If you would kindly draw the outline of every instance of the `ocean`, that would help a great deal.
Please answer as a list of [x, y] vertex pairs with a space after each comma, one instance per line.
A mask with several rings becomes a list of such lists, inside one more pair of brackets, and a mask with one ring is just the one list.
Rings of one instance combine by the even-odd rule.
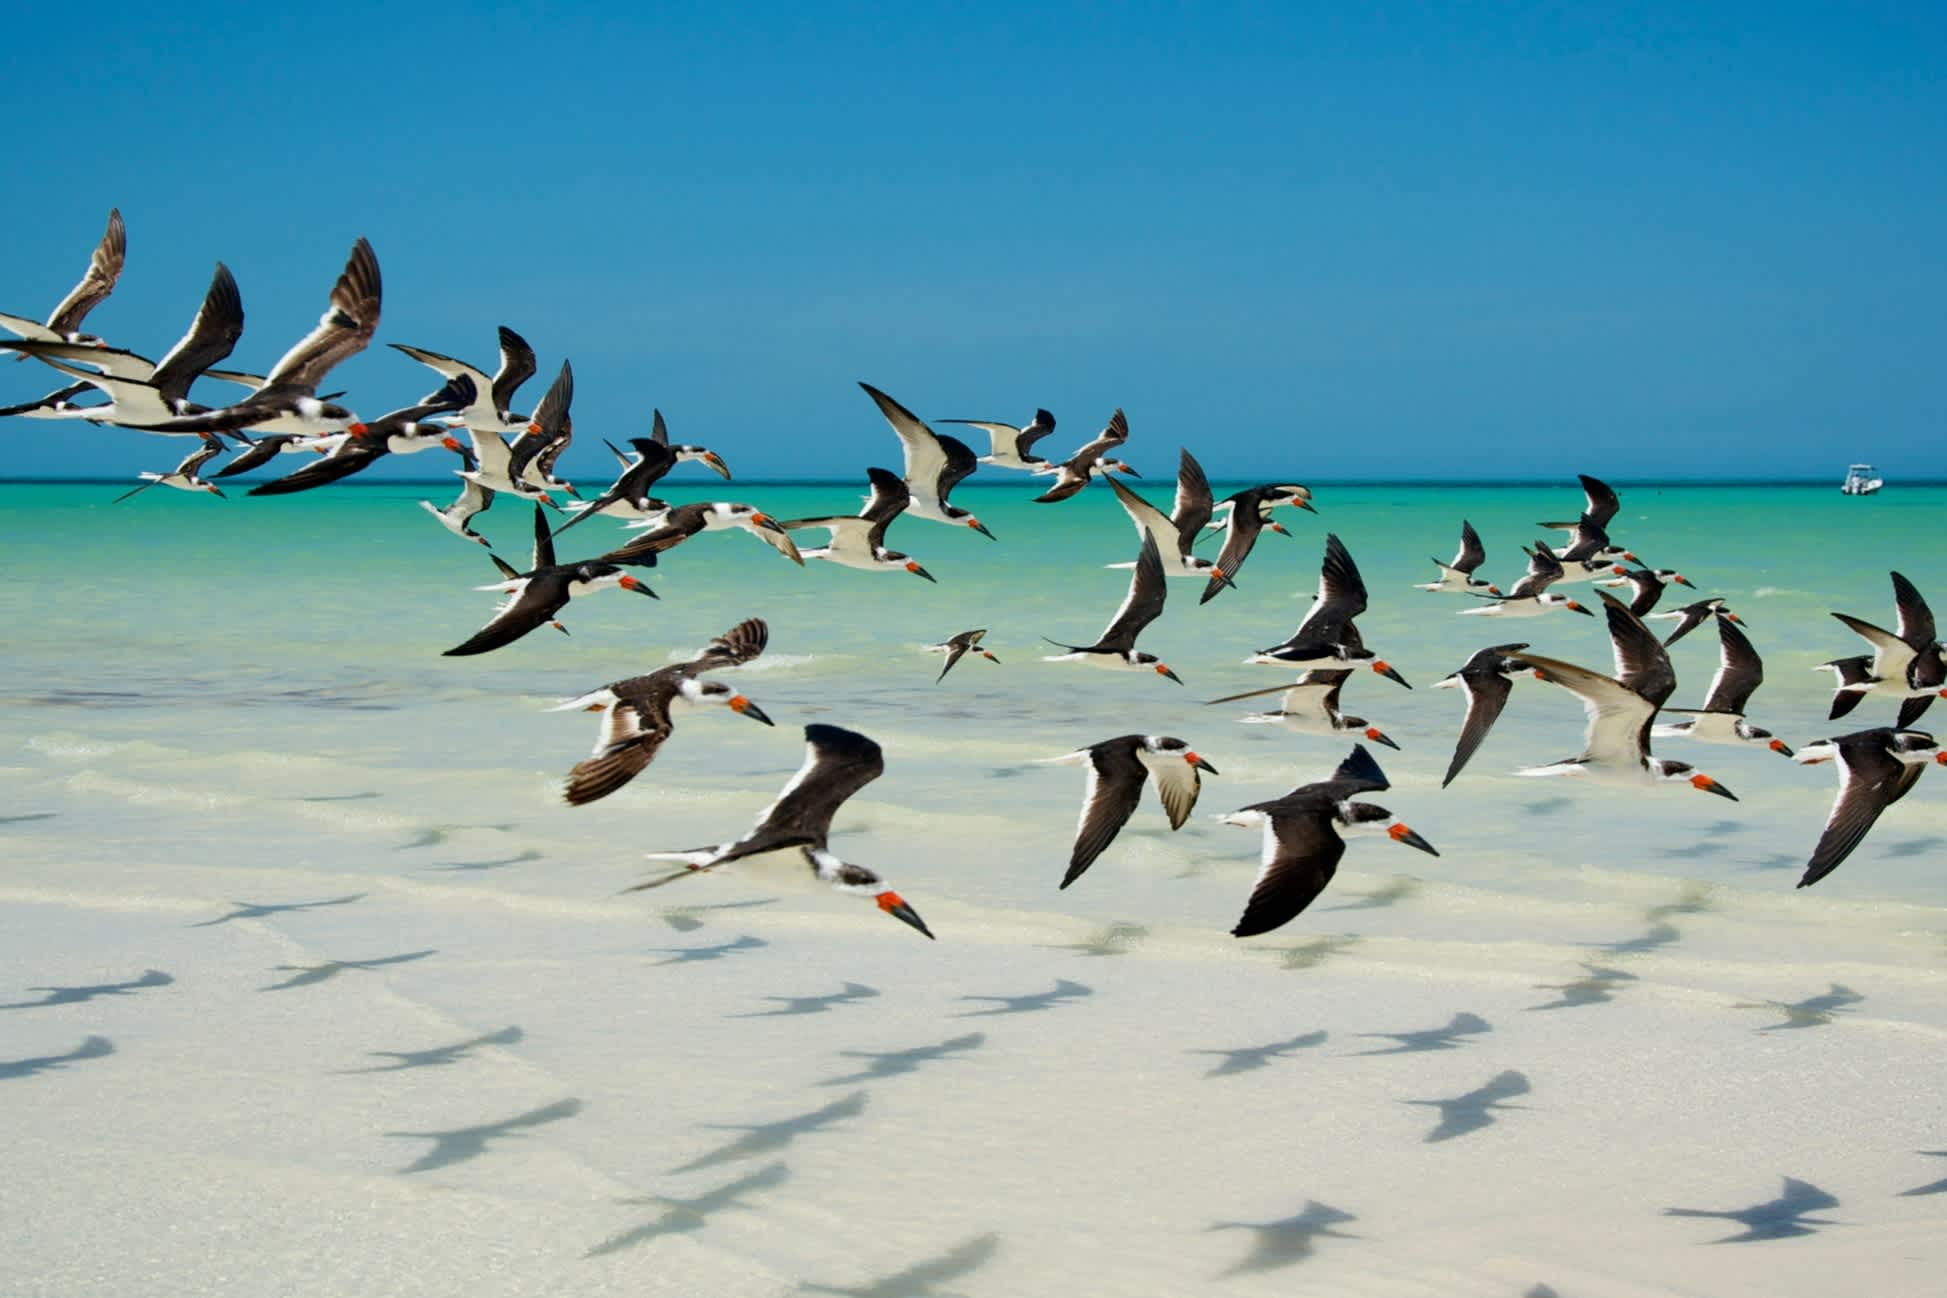
[[[1507, 588], [1545, 520], [1579, 512], [1577, 486], [1314, 485], [1317, 515], [1285, 509], [1223, 596], [1181, 579], [1143, 639], [1185, 682], [1041, 660], [1100, 633], [1124, 595], [1137, 535], [1106, 488], [1042, 506], [1028, 478], [956, 492], [999, 539], [906, 517], [888, 535], [939, 580], [789, 562], [744, 532], [700, 535], [642, 574], [661, 599], [603, 591], [500, 652], [444, 658], [493, 613], [493, 565], [418, 509], [451, 487], [397, 483], [229, 501], [95, 483], [0, 485], [6, 796], [0, 800], [0, 1125], [14, 1166], [0, 1195], [0, 1288], [10, 1293], [935, 1293], [1816, 1294], [1871, 1259], [1876, 1294], [1929, 1293], [1947, 1253], [1939, 1227], [1947, 973], [1945, 773], [1930, 773], [1816, 889], [1793, 888], [1832, 803], [1834, 775], [1763, 750], [1656, 740], [1733, 790], [1738, 800], [1511, 775], [1581, 751], [1582, 711], [1567, 692], [1526, 681], [1465, 773], [1441, 789], [1465, 700], [1431, 686], [1482, 646], [1509, 641], [1609, 672], [1603, 619], [1458, 617], [1466, 598], [1420, 592], [1469, 519], [1486, 541], [1485, 576]], [[1624, 485], [1611, 535], [1647, 562], [1730, 599], [1766, 666], [1748, 715], [1793, 745], [1892, 719], [1877, 699], [1831, 724], [1829, 659], [1865, 651], [1830, 610], [1893, 625], [1889, 567], [1944, 600], [1943, 487], [1845, 499], [1833, 487]], [[1374, 796], [1441, 853], [1358, 839], [1314, 908], [1272, 935], [1230, 938], [1258, 865], [1259, 835], [1213, 818], [1329, 773], [1351, 744], [1237, 721], [1278, 701], [1205, 702], [1290, 677], [1242, 660], [1292, 633], [1314, 594], [1325, 533], [1345, 541], [1370, 591], [1363, 638], [1415, 688], [1356, 672], [1342, 700], [1401, 746], [1373, 749], [1394, 787]], [[831, 848], [880, 872], [927, 920], [937, 944], [850, 898], [733, 871], [620, 897], [657, 868], [640, 854], [733, 839], [791, 778], [811, 721], [858, 729], [884, 746], [887, 771], [838, 812]], [[616, 796], [571, 809], [558, 782], [595, 740], [595, 719], [551, 703], [679, 659], [746, 616], [769, 622], [769, 652], [725, 674], [777, 723], [689, 712], [650, 768]], [[1214, 765], [1190, 823], [1172, 833], [1152, 791], [1091, 871], [1061, 891], [1083, 772], [1035, 763], [1128, 731], [1180, 736]], [[784, 518], [856, 511], [864, 486], [698, 481], [684, 468], [668, 498], [743, 500]], [[1708, 625], [1673, 647], [1678, 707], [1699, 707], [1717, 661]], [[505, 496], [474, 524], [524, 570], [533, 513]], [[969, 656], [944, 679], [926, 645], [978, 626], [1000, 665]], [[596, 519], [561, 538], [562, 558], [593, 555], [625, 534]], [[1167, 480], [1131, 483], [1167, 509]]]

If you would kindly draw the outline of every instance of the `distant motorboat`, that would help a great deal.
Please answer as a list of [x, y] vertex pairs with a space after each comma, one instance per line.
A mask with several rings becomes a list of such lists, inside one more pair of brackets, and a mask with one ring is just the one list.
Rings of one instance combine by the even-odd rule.
[[1885, 484], [1872, 464], [1853, 464], [1848, 467], [1846, 476], [1840, 489], [1842, 494], [1862, 496], [1876, 494]]

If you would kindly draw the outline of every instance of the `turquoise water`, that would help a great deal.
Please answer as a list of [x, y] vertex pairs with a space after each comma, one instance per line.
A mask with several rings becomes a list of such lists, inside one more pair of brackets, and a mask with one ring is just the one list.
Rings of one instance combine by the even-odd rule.
[[[1600, 666], [1609, 656], [1602, 619], [1561, 614], [1509, 623], [1455, 615], [1467, 600], [1413, 591], [1453, 549], [1462, 516], [1486, 538], [1490, 579], [1512, 582], [1539, 519], [1574, 515], [1576, 488], [1321, 487], [1316, 517], [1281, 511], [1295, 538], [1264, 535], [1233, 591], [1199, 607], [1200, 582], [1172, 581], [1166, 613], [1142, 638], [1187, 684], [1042, 662], [1043, 637], [1090, 642], [1122, 599], [1135, 533], [1107, 490], [1040, 506], [1021, 482], [963, 491], [999, 541], [912, 518], [895, 523], [888, 542], [922, 560], [939, 583], [815, 563], [801, 570], [742, 532], [701, 536], [647, 575], [660, 602], [605, 591], [566, 609], [569, 638], [546, 629], [489, 656], [441, 658], [490, 616], [498, 596], [471, 588], [497, 579], [483, 552], [446, 534], [412, 502], [440, 490], [408, 484], [223, 501], [157, 490], [117, 506], [108, 485], [0, 486], [10, 577], [0, 590], [6, 711], [23, 768], [9, 795], [24, 810], [56, 810], [63, 852], [111, 851], [116, 804], [64, 787], [71, 770], [35, 745], [140, 743], [165, 747], [179, 766], [227, 785], [301, 760], [309, 793], [358, 792], [379, 777], [465, 824], [482, 785], [519, 788], [520, 813], [612, 857], [618, 883], [634, 869], [612, 822], [707, 790], [723, 809], [708, 825], [673, 816], [674, 842], [709, 841], [742, 825], [799, 759], [798, 727], [811, 718], [851, 725], [887, 745], [889, 772], [865, 797], [916, 817], [896, 855], [935, 890], [989, 903], [1087, 908], [1112, 882], [1057, 898], [1040, 884], [1059, 875], [1078, 795], [1076, 773], [1020, 765], [1129, 730], [1182, 735], [1220, 767], [1199, 811], [1217, 812], [1268, 796], [1333, 764], [1343, 744], [1233, 722], [1257, 703], [1204, 707], [1200, 701], [1282, 679], [1241, 659], [1291, 633], [1308, 605], [1327, 528], [1347, 542], [1372, 593], [1364, 637], [1418, 688], [1410, 692], [1363, 672], [1348, 685], [1343, 706], [1383, 727], [1405, 751], [1382, 754], [1399, 812], [1443, 849], [1437, 871], [1524, 890], [1552, 887], [1546, 866], [1586, 863], [1787, 888], [1824, 819], [1832, 777], [1764, 753], [1660, 741], [1737, 791], [1738, 805], [1672, 790], [1638, 795], [1508, 778], [1509, 770], [1579, 752], [1581, 714], [1570, 697], [1524, 688], [1467, 773], [1448, 791], [1437, 788], [1462, 711], [1458, 693], [1425, 689], [1483, 644], [1526, 638], [1538, 651]], [[1825, 487], [1627, 488], [1612, 534], [1650, 564], [1674, 567], [1741, 610], [1768, 672], [1751, 717], [1793, 743], [1889, 718], [1875, 701], [1840, 728], [1825, 723], [1825, 660], [1861, 648], [1826, 610], [1892, 621], [1886, 569], [1896, 564], [1938, 598], [1947, 549], [1934, 529], [1947, 489], [1907, 489], [1855, 501]], [[743, 686], [779, 723], [771, 732], [717, 713], [687, 718], [659, 762], [623, 797], [574, 813], [550, 799], [544, 782], [586, 751], [593, 724], [538, 711], [547, 701], [656, 666], [748, 615], [769, 620], [772, 643]], [[1928, 782], [1821, 891], [1932, 902], [1941, 896], [1935, 850], [1911, 848], [1940, 826]], [[783, 518], [851, 510], [859, 495], [846, 487], [740, 484], [672, 489], [676, 499], [744, 498]], [[1257, 853], [1254, 835], [1202, 824], [1162, 844], [1188, 860], [1224, 857], [1240, 888]], [[1677, 706], [1698, 706], [1716, 661], [1708, 628], [1676, 646]], [[977, 625], [1004, 665], [969, 659], [935, 687], [939, 659], [918, 647]], [[524, 568], [532, 515], [504, 498], [476, 524]], [[563, 538], [563, 557], [595, 553], [623, 533], [598, 519]], [[958, 874], [972, 835], [1005, 852], [1007, 869]], [[1200, 920], [1219, 925], [1238, 898], [1235, 889], [1202, 902]], [[275, 841], [278, 825], [232, 824], [233, 844]], [[1166, 888], [1146, 900], [1173, 912], [1187, 899]], [[1368, 851], [1380, 870], [1425, 866]], [[930, 821], [966, 827], [943, 840], [925, 831]]]
[[[1818, 1295], [1861, 1273], [1887, 1293], [1930, 1293], [1941, 1267], [1937, 1180], [1939, 1057], [1947, 1041], [1942, 776], [1932, 772], [1817, 889], [1792, 888], [1827, 813], [1834, 777], [1765, 752], [1662, 741], [1743, 799], [1513, 778], [1510, 770], [1579, 752], [1582, 712], [1562, 690], [1525, 682], [1467, 773], [1440, 790], [1463, 700], [1428, 686], [1482, 645], [1515, 638], [1591, 666], [1609, 660], [1602, 621], [1563, 614], [1500, 625], [1416, 589], [1471, 518], [1503, 583], [1541, 520], [1575, 513], [1575, 488], [1325, 487], [1209, 606], [1185, 580], [1143, 640], [1188, 682], [1043, 662], [1040, 635], [1090, 641], [1122, 600], [1135, 534], [1106, 490], [1044, 507], [1017, 481], [962, 493], [1000, 540], [906, 519], [889, 536], [940, 580], [789, 563], [741, 532], [697, 537], [649, 575], [660, 602], [608, 591], [569, 605], [566, 623], [479, 658], [442, 658], [491, 615], [493, 566], [422, 513], [411, 485], [225, 501], [102, 485], [0, 486], [0, 617], [0, 1058], [9, 1158], [0, 1290], [51, 1294], [388, 1293], [649, 1294], [882, 1293], [1507, 1295]], [[1797, 745], [1827, 733], [1824, 659], [1858, 650], [1829, 608], [1890, 621], [1889, 565], [1942, 597], [1941, 489], [1846, 501], [1830, 488], [1625, 488], [1615, 538], [1734, 601], [1768, 667], [1751, 716]], [[1310, 601], [1326, 528], [1345, 539], [1372, 593], [1363, 633], [1418, 689], [1359, 673], [1343, 701], [1399, 741], [1380, 801], [1441, 849], [1439, 859], [1361, 839], [1313, 909], [1264, 938], [1229, 938], [1258, 865], [1259, 836], [1210, 819], [1330, 770], [1347, 745], [1234, 720], [1254, 705], [1201, 702], [1288, 677], [1240, 660], [1290, 633]], [[888, 769], [838, 813], [832, 848], [883, 873], [940, 935], [934, 944], [853, 899], [731, 871], [636, 895], [645, 852], [737, 835], [798, 767], [808, 720], [853, 726], [883, 743]], [[667, 662], [748, 615], [770, 621], [771, 652], [730, 675], [778, 724], [693, 712], [633, 785], [587, 808], [563, 805], [558, 780], [594, 741], [594, 717], [543, 711], [552, 701]], [[1181, 735], [1218, 767], [1190, 823], [1171, 834], [1152, 793], [1089, 874], [1061, 892], [1083, 775], [1032, 761], [1130, 730]], [[1775, 1198], [1789, 1176], [1842, 1203], [1813, 1236], [1737, 1249], [1699, 1248], [1736, 1228], [1665, 1210], [1737, 1210]], [[852, 489], [736, 483], [717, 491], [788, 517], [850, 510]], [[1003, 664], [964, 660], [942, 684], [921, 645], [978, 625]], [[1707, 631], [1675, 648], [1679, 706], [1699, 704], [1716, 660]], [[1432, 1107], [1487, 1093], [1522, 1095], [1451, 1140]], [[523, 562], [532, 516], [503, 502], [478, 523]], [[563, 554], [591, 554], [621, 533], [605, 520], [570, 532]], [[1452, 1022], [1485, 1024], [1435, 1049], [1385, 1052]], [[54, 1004], [46, 987], [126, 989]], [[1843, 727], [1887, 721], [1891, 707], [1869, 701]], [[447, 1049], [444, 1065], [361, 1072]]]

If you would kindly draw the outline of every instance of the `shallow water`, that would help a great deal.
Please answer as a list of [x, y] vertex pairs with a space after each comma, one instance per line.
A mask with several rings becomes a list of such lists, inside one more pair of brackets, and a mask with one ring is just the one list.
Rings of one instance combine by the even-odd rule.
[[[491, 564], [422, 515], [410, 484], [226, 502], [155, 491], [111, 508], [112, 486], [0, 486], [3, 614], [0, 1000], [166, 972], [174, 982], [0, 1015], [0, 1065], [63, 1055], [99, 1034], [114, 1050], [7, 1075], [12, 1291], [251, 1292], [194, 1261], [212, 1241], [250, 1239], [268, 1273], [312, 1292], [378, 1292], [417, 1261], [410, 1239], [443, 1239], [427, 1292], [1006, 1293], [1319, 1292], [1808, 1294], [1870, 1254], [1890, 1294], [1942, 1262], [1934, 1198], [1901, 1194], [1947, 1175], [1937, 1089], [1947, 975], [1939, 776], [1928, 776], [1816, 890], [1792, 888], [1831, 802], [1833, 775], [1763, 752], [1658, 741], [1737, 791], [1735, 803], [1676, 788], [1629, 792], [1507, 774], [1580, 751], [1581, 712], [1565, 693], [1526, 683], [1466, 773], [1440, 790], [1463, 700], [1428, 687], [1481, 645], [1513, 639], [1599, 668], [1609, 656], [1601, 620], [1559, 614], [1504, 626], [1414, 589], [1471, 518], [1504, 585], [1539, 519], [1574, 515], [1575, 488], [1319, 487], [1320, 516], [1282, 514], [1296, 539], [1264, 536], [1233, 591], [1202, 607], [1186, 581], [1144, 639], [1187, 683], [1042, 662], [1043, 637], [1091, 641], [1122, 599], [1135, 535], [1106, 490], [1047, 507], [1017, 485], [963, 491], [999, 541], [909, 518], [890, 533], [940, 580], [790, 564], [745, 534], [701, 536], [647, 575], [661, 601], [603, 592], [502, 652], [443, 659], [492, 613]], [[1830, 726], [1822, 661], [1859, 650], [1828, 609], [1891, 623], [1890, 565], [1938, 597], [1946, 550], [1929, 533], [1947, 490], [1906, 488], [1858, 502], [1827, 488], [1635, 488], [1610, 531], [1642, 557], [1733, 600], [1767, 666], [1751, 717], [1794, 743], [1891, 718], [1877, 701]], [[1200, 702], [1283, 678], [1240, 660], [1291, 632], [1310, 600], [1325, 530], [1346, 541], [1372, 593], [1363, 634], [1416, 688], [1357, 674], [1343, 701], [1398, 741], [1381, 801], [1441, 849], [1439, 859], [1360, 840], [1315, 908], [1270, 936], [1228, 938], [1257, 865], [1258, 835], [1209, 819], [1329, 771], [1348, 745], [1234, 720], [1255, 705]], [[886, 747], [887, 773], [838, 814], [833, 849], [882, 871], [940, 935], [934, 945], [850, 899], [729, 874], [626, 898], [647, 849], [712, 843], [741, 831], [797, 767], [808, 720], [859, 728]], [[634, 785], [585, 809], [560, 803], [557, 780], [593, 741], [593, 717], [542, 710], [556, 699], [659, 665], [749, 615], [771, 623], [771, 652], [733, 678], [778, 724], [693, 713]], [[1172, 835], [1152, 794], [1090, 873], [1059, 892], [1083, 775], [1033, 762], [1129, 730], [1180, 735], [1218, 766], [1189, 825]], [[1784, 1175], [1818, 1184], [1847, 1224], [1727, 1250], [1690, 1248], [1742, 1228], [1662, 1210], [1744, 1210], [1779, 1196]], [[672, 497], [745, 499], [785, 518], [852, 510], [853, 488], [738, 483]], [[1716, 660], [1708, 628], [1675, 646], [1679, 706], [1698, 706]], [[967, 658], [943, 681], [922, 645], [979, 625], [1002, 665]], [[454, 1045], [513, 1026], [523, 1033], [428, 1067], [356, 1075], [394, 1053]], [[532, 516], [504, 500], [476, 523], [521, 567]], [[1367, 1056], [1463, 1012], [1492, 1025], [1436, 1048]], [[500, 1124], [469, 1154], [408, 1171], [446, 1144], [397, 1135]], [[73, 1255], [61, 1214], [100, 1214], [111, 1259]], [[1327, 1035], [1231, 1076], [1222, 1053]], [[564, 537], [563, 554], [595, 553], [618, 529], [596, 520]], [[880, 993], [775, 1015], [790, 998], [837, 995], [851, 981]], [[261, 990], [330, 960], [352, 964], [276, 994]], [[1449, 1109], [1494, 1119], [1433, 1141]], [[319, 1247], [347, 1260], [329, 1279], [306, 1270]]]

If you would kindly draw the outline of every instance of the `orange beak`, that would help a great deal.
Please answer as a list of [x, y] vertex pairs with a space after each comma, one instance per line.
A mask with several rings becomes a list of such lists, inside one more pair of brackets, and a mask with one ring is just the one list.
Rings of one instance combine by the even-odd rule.
[[464, 449], [461, 443], [451, 436], [447, 436], [443, 438], [441, 443], [444, 448], [457, 453], [463, 453]]
[[347, 427], [347, 432], [353, 436], [365, 436], [370, 431], [369, 426], [362, 422], [354, 422]]
[[537, 434], [541, 433], [542, 429], [538, 422], [530, 422], [526, 431], [530, 434]]
[[749, 708], [750, 702], [746, 696], [734, 695], [727, 704], [734, 712], [742, 713]]
[[1938, 763], [1943, 765], [1947, 765], [1947, 751], [1937, 752], [1934, 760]]

